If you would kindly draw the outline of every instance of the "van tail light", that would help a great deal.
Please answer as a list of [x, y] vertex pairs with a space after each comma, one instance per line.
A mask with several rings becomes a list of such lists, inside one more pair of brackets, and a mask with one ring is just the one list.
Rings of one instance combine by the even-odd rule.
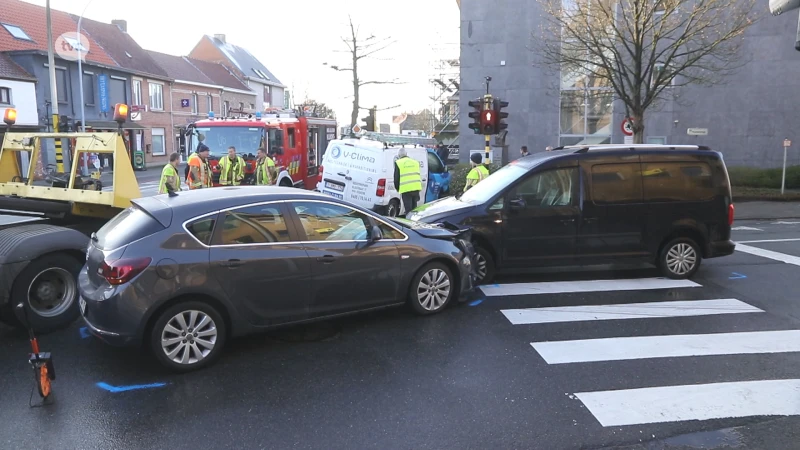
[[734, 220], [735, 210], [734, 205], [731, 203], [728, 208], [728, 222], [729, 226], [733, 224]]
[[386, 180], [387, 179], [383, 178], [378, 180], [376, 191], [376, 196], [381, 197], [385, 196], [386, 186]]
[[323, 178], [324, 168], [325, 167], [321, 165], [319, 166], [318, 175], [318, 182], [322, 182]]
[[142, 258], [136, 258], [122, 259], [111, 262], [104, 261], [100, 268], [100, 273], [107, 281], [110, 285], [120, 285], [128, 282], [134, 278], [147, 268], [153, 260], [149, 256]]

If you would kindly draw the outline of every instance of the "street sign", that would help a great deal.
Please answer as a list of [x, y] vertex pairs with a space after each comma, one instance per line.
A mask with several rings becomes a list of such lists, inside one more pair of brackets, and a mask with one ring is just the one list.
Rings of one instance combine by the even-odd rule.
[[190, 106], [190, 100], [188, 99], [181, 99], [181, 107], [186, 108]]
[[624, 144], [626, 145], [633, 144], [633, 136], [626, 135], [625, 137], [624, 135]]
[[687, 135], [696, 136], [704, 136], [708, 135], [708, 129], [706, 128], [688, 128], [687, 131]]
[[355, 134], [357, 134], [361, 132], [361, 127], [358, 125], [354, 125], [352, 128], [352, 132]]
[[784, 155], [783, 156], [783, 167], [782, 174], [781, 191], [782, 196], [785, 190], [786, 168], [787, 162], [787, 151], [791, 144], [791, 140], [785, 138], [783, 142]]
[[630, 118], [627, 118], [623, 120], [621, 127], [623, 133], [627, 136], [633, 136], [634, 132], [633, 132], [631, 120]]
[[787, 139], [784, 139], [783, 144], [784, 147], [790, 147], [791, 145], [791, 140]]

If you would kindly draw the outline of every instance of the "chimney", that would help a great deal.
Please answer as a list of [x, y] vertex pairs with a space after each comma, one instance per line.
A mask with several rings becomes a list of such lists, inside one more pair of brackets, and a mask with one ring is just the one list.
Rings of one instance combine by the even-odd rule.
[[220, 41], [224, 44], [226, 43], [226, 38], [225, 34], [216, 34], [215, 33], [214, 38]]
[[116, 26], [122, 31], [127, 33], [127, 21], [125, 20], [112, 20], [111, 24]]

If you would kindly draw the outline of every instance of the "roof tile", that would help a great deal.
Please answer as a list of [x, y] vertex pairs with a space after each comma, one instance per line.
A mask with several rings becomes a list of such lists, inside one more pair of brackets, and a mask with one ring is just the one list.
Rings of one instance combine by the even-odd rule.
[[[221, 41], [215, 37], [207, 35], [203, 37], [210, 40], [222, 53], [226, 55], [229, 60], [241, 70], [244, 75], [265, 82], [269, 82], [273, 84], [283, 85], [277, 77], [273, 74], [255, 57], [245, 49], [236, 45]], [[266, 80], [255, 71], [260, 71], [269, 78]]]
[[249, 91], [251, 89], [241, 81], [226, 68], [221, 64], [209, 62], [187, 57], [183, 57], [186, 60], [212, 80], [217, 85], [230, 88]]
[[15, 63], [10, 57], [10, 56], [0, 52], [0, 79], [10, 79], [26, 81], [37, 81], [37, 79], [20, 66]]
[[215, 82], [182, 57], [151, 51], [145, 51], [163, 71], [171, 78], [177, 80], [213, 85]]

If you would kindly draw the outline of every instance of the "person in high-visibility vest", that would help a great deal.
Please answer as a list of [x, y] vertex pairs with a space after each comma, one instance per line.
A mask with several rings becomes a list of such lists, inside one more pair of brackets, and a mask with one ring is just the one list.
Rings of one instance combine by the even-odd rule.
[[398, 152], [398, 158], [395, 162], [394, 179], [394, 185], [397, 191], [401, 195], [406, 214], [415, 209], [420, 197], [420, 193], [423, 188], [421, 174], [421, 163], [407, 156], [407, 151], [402, 147]]
[[231, 185], [236, 186], [240, 185], [244, 177], [245, 162], [241, 156], [236, 155], [236, 148], [232, 146], [228, 148], [228, 157], [223, 157], [219, 159], [220, 175], [219, 183], [224, 186]]
[[275, 164], [272, 158], [268, 157], [266, 152], [263, 148], [259, 148], [257, 152], [256, 184], [257, 185], [274, 185], [277, 178], [277, 172]]
[[208, 161], [208, 157], [210, 150], [208, 146], [201, 144], [193, 155], [188, 159], [189, 172], [187, 179], [187, 183], [190, 189], [196, 189], [209, 188], [213, 186], [211, 176], [211, 170]]
[[159, 194], [169, 193], [171, 197], [174, 192], [181, 191], [181, 186], [180, 177], [177, 170], [180, 159], [179, 154], [175, 152], [170, 155], [168, 164], [163, 167], [159, 187]]
[[466, 181], [464, 189], [465, 193], [470, 188], [474, 186], [484, 179], [489, 176], [489, 170], [481, 163], [483, 158], [480, 153], [475, 153], [470, 156], [472, 168], [466, 177]]

